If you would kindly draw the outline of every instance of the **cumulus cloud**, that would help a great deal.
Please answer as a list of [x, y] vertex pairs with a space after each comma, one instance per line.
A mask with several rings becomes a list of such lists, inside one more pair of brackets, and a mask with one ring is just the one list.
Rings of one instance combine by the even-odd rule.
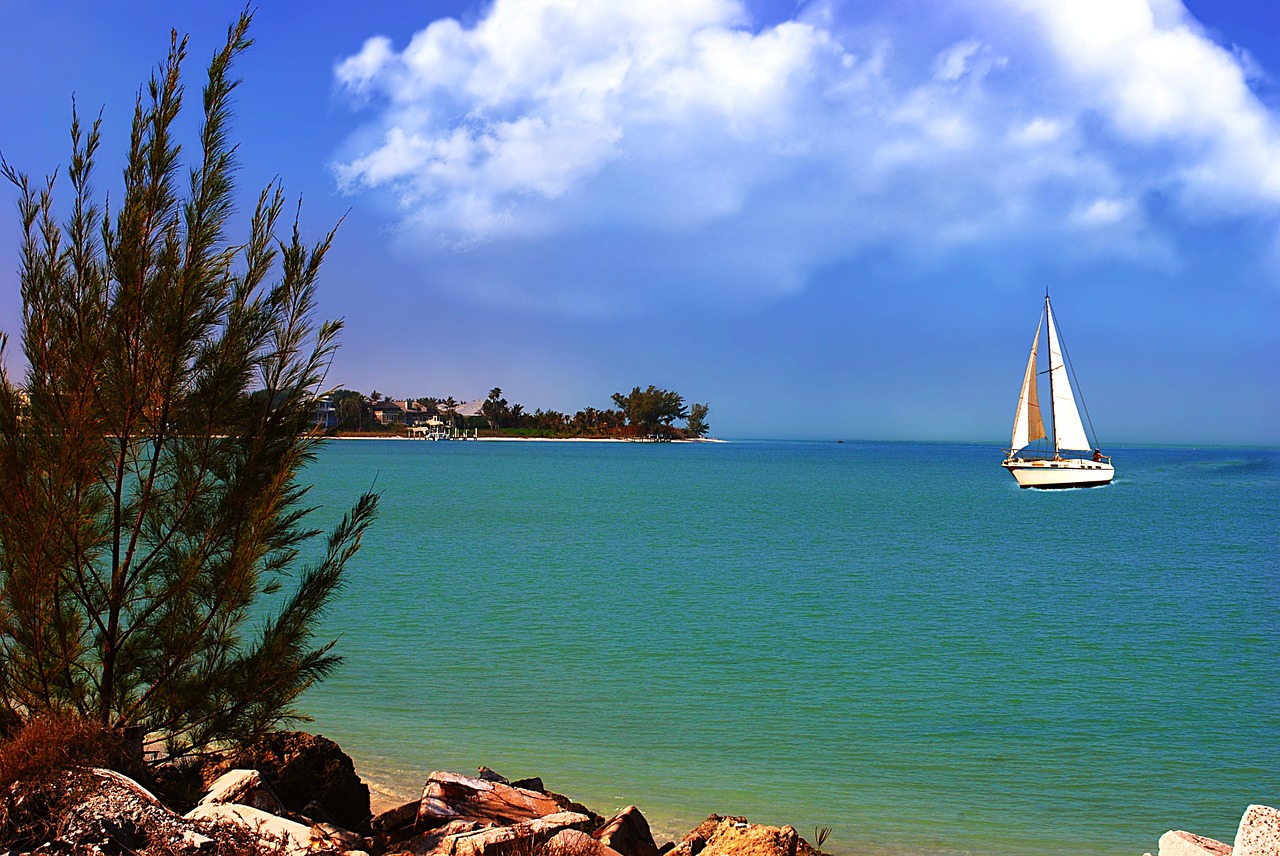
[[1038, 22], [1045, 40], [1055, 52], [1063, 78], [1076, 83], [1074, 110], [1093, 110], [1109, 119], [1118, 134], [1136, 146], [1173, 145], [1162, 165], [1173, 168], [1184, 189], [1199, 202], [1210, 202], [1227, 210], [1273, 205], [1280, 200], [1280, 137], [1275, 118], [1249, 88], [1248, 78], [1257, 76], [1256, 66], [1238, 51], [1214, 43], [1177, 0], [1080, 0], [1066, 5], [1035, 0], [1014, 0], [1013, 6]]
[[677, 299], [760, 299], [802, 288], [812, 271], [882, 246], [916, 258], [992, 241], [1050, 247], [1064, 235], [1097, 234], [1097, 252], [1163, 250], [1140, 201], [1151, 192], [1185, 201], [1187, 210], [1265, 209], [1280, 196], [1280, 146], [1273, 117], [1248, 88], [1249, 70], [1236, 52], [1213, 43], [1176, 0], [1007, 0], [956, 16], [948, 28], [872, 26], [851, 8], [814, 4], [775, 26], [757, 26], [739, 0], [573, 2], [569, 0], [495, 0], [472, 26], [441, 18], [420, 31], [401, 49], [380, 35], [334, 67], [338, 85], [369, 118], [334, 168], [345, 192], [387, 194], [400, 206], [399, 248], [428, 256], [479, 299], [523, 308], [602, 313]]

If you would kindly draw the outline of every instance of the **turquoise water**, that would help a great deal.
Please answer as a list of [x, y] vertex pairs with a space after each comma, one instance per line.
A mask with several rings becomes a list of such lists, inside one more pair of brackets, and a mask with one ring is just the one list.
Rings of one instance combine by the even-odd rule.
[[512, 777], [534, 775], [605, 814], [631, 802], [640, 806], [659, 834], [678, 836], [714, 811], [799, 828], [832, 827], [826, 848], [840, 854], [1141, 854], [1175, 826], [1229, 841], [1249, 803], [1280, 804], [1280, 534], [1280, 450], [1116, 448], [1117, 483], [1089, 491], [1025, 492], [1001, 468], [995, 446], [749, 442], [718, 444], [452, 443], [351, 441], [330, 443], [313, 469], [314, 497], [330, 517], [372, 483], [383, 493], [381, 512], [327, 625], [348, 665], [303, 699], [315, 730], [339, 741], [372, 779], [411, 794], [433, 768], [472, 772], [482, 763]]

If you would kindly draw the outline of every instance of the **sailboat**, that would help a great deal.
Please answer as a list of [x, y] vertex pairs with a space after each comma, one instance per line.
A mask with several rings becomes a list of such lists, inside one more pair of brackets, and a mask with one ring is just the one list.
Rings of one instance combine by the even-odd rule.
[[[1070, 384], [1053, 312], [1046, 292], [1045, 307], [1038, 324], [1020, 393], [1010, 447], [1003, 465], [1023, 488], [1077, 488], [1101, 486], [1111, 482], [1115, 471], [1110, 459], [1088, 440]], [[1038, 398], [1037, 354], [1041, 331], [1047, 319], [1049, 362], [1053, 436], [1050, 450]]]

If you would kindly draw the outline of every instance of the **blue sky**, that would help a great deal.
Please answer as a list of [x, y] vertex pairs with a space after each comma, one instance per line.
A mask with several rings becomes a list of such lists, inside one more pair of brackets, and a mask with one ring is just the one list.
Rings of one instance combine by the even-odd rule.
[[[257, 12], [236, 110], [244, 206], [275, 175], [303, 201], [303, 226], [317, 236], [346, 214], [322, 281], [321, 313], [348, 323], [332, 382], [391, 395], [481, 397], [494, 385], [528, 408], [608, 407], [611, 393], [653, 383], [709, 405], [716, 436], [1006, 441], [1042, 294], [1050, 289], [1100, 442], [1280, 443], [1280, 19], [1272, 4], [1219, 0], [989, 0], [783, 3], [760, 0], [659, 0], [317, 3], [265, 2]], [[0, 150], [10, 163], [39, 176], [66, 162], [71, 95], [86, 114], [102, 109], [106, 134], [96, 184], [116, 193], [135, 91], [166, 50], [169, 28], [192, 34], [187, 76], [192, 92], [241, 3], [0, 1]], [[0, 329], [19, 331], [14, 194], [0, 204]]]

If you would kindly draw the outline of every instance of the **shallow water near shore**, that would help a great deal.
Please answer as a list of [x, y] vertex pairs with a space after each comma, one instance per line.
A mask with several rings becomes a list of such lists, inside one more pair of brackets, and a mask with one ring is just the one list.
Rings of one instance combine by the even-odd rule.
[[744, 442], [712, 444], [330, 442], [306, 474], [327, 523], [371, 485], [383, 493], [381, 512], [324, 627], [348, 663], [302, 699], [312, 730], [338, 740], [373, 783], [412, 797], [433, 768], [472, 773], [482, 763], [510, 777], [535, 776], [605, 815], [635, 802], [661, 836], [679, 836], [714, 811], [796, 828], [812, 841], [815, 826], [832, 827], [825, 849], [842, 854], [1141, 854], [1169, 827], [1228, 840], [1248, 803], [1280, 803], [1280, 449], [1112, 448], [1119, 475], [1113, 486], [1085, 491], [1026, 492], [999, 468], [999, 449], [982, 445]]

